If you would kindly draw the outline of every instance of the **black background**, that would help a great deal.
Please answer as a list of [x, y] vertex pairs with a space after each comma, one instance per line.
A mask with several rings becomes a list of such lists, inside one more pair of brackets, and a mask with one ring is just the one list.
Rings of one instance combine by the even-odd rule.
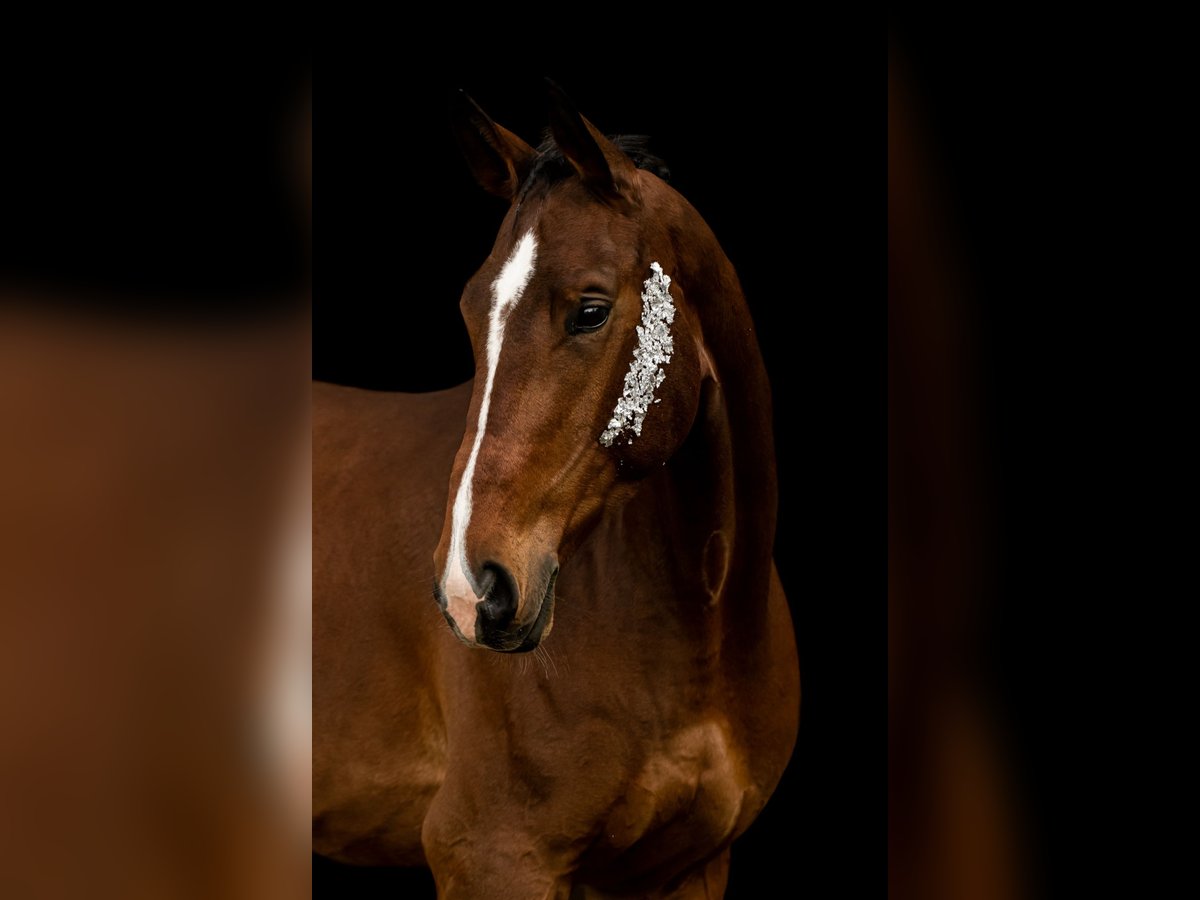
[[308, 55], [299, 47], [285, 47], [276, 53], [223, 51], [217, 58], [179, 46], [152, 45], [120, 52], [113, 48], [51, 52], [31, 60], [18, 54], [0, 60], [0, 278], [4, 295], [118, 315], [236, 321], [306, 304], [311, 263], [302, 146], [311, 72]]
[[[884, 405], [885, 401], [882, 238], [883, 144], [877, 114], [845, 105], [845, 96], [801, 90], [798, 71], [784, 80], [734, 68], [665, 69], [581, 67], [549, 72], [605, 133], [646, 134], [672, 171], [672, 182], [710, 223], [742, 279], [773, 387], [780, 490], [776, 559], [792, 608], [800, 654], [803, 695], [799, 741], [791, 765], [762, 816], [735, 846], [728, 897], [760, 897], [773, 885], [794, 885], [797, 895], [883, 889], [885, 805]], [[317, 156], [336, 144], [338, 166], [323, 161], [320, 192], [322, 272], [314, 304], [314, 378], [379, 389], [426, 390], [460, 383], [474, 371], [458, 307], [459, 291], [491, 247], [505, 205], [474, 185], [446, 125], [449, 90], [464, 87], [495, 120], [536, 144], [547, 121], [542, 74], [400, 71], [383, 64], [357, 85], [372, 84], [368, 97], [317, 99], [322, 132]], [[418, 896], [425, 880], [394, 872], [348, 869], [314, 858], [314, 890], [319, 896]]]

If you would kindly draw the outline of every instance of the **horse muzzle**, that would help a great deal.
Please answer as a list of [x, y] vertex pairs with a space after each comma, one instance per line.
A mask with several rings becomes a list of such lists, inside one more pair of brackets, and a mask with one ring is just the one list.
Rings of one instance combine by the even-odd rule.
[[540, 567], [541, 571], [529, 580], [524, 604], [518, 582], [509, 569], [499, 563], [489, 561], [483, 565], [475, 579], [479, 589], [453, 590], [448, 593], [445, 585], [435, 585], [434, 597], [455, 634], [469, 647], [483, 647], [501, 652], [518, 653], [534, 650], [549, 632], [553, 623], [554, 590], [558, 572], [557, 559], [551, 558]]

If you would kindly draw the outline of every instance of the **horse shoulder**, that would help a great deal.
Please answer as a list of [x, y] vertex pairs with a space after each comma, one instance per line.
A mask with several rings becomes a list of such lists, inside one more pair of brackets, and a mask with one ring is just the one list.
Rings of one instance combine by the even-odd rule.
[[753, 674], [729, 669], [722, 675], [724, 702], [686, 722], [649, 748], [644, 762], [609, 822], [614, 843], [632, 843], [673, 819], [689, 831], [687, 839], [692, 845], [717, 847], [739, 835], [753, 822], [773, 792], [793, 753], [798, 729], [800, 693], [797, 653], [786, 595], [772, 565], [768, 602], [768, 626]]
[[721, 716], [712, 716], [680, 729], [650, 752], [606, 823], [609, 842], [615, 846], [631, 846], [658, 827], [678, 820], [703, 833], [693, 835], [696, 845], [715, 845], [733, 836], [747, 793], [754, 788], [745, 767], [743, 755], [732, 739], [728, 723]]

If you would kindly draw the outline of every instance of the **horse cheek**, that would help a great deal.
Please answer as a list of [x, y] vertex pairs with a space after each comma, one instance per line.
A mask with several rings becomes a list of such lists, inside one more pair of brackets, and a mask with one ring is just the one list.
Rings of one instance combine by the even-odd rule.
[[695, 422], [699, 405], [701, 374], [699, 355], [695, 342], [681, 335], [675, 339], [675, 351], [670, 362], [664, 369], [665, 378], [655, 394], [655, 399], [646, 413], [641, 434], [620, 438], [614, 448], [618, 453], [618, 467], [623, 476], [634, 478], [645, 477], [668, 462], [683, 444]]

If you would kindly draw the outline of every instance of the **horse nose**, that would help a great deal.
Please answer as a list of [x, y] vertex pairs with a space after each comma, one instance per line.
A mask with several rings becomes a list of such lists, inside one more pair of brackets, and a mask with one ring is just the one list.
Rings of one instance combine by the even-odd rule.
[[481, 643], [493, 644], [503, 636], [511, 624], [516, 614], [518, 599], [518, 590], [514, 578], [505, 567], [497, 563], [488, 562], [483, 567], [483, 575], [480, 586], [484, 589], [484, 599], [478, 603], [476, 624], [477, 638]]

